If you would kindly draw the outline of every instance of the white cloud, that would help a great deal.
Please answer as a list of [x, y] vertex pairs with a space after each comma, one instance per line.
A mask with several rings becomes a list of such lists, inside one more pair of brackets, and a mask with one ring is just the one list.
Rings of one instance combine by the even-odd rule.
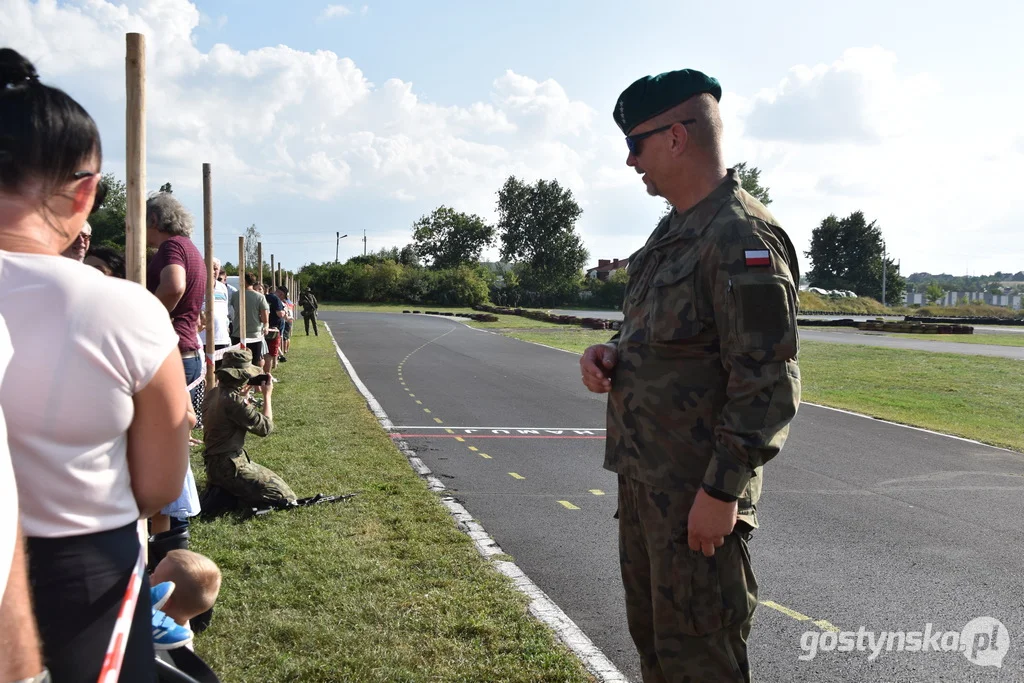
[[[318, 17], [318, 21], [326, 21], [351, 15], [353, 12], [349, 7], [339, 4], [328, 4], [322, 11]], [[364, 6], [362, 14], [363, 13], [365, 16], [367, 7]]]
[[896, 54], [880, 47], [847, 49], [840, 59], [830, 64], [796, 65], [776, 87], [762, 90], [749, 105], [746, 121], [746, 132], [753, 137], [765, 140], [816, 143], [841, 142], [873, 143], [905, 133], [913, 120], [915, 109], [922, 104], [921, 99], [935, 94], [937, 83], [927, 74], [905, 77], [898, 73]]

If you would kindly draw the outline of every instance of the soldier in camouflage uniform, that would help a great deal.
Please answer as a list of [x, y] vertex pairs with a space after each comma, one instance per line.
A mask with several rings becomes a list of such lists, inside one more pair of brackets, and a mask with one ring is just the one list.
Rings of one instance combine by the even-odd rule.
[[719, 82], [699, 72], [685, 70], [639, 79], [621, 94], [613, 116], [627, 137], [627, 164], [642, 174], [649, 194], [665, 197], [674, 208], [630, 261], [623, 325], [611, 342], [589, 348], [580, 360], [584, 384], [593, 392], [609, 394], [605, 467], [619, 474], [620, 558], [630, 632], [639, 651], [644, 682], [750, 681], [746, 643], [758, 595], [747, 546], [751, 530], [757, 527], [756, 506], [762, 487], [762, 466], [780, 452], [799, 403], [797, 304], [798, 261], [790, 240], [766, 208], [740, 187], [737, 176], [722, 163]]
[[304, 321], [306, 337], [309, 335], [310, 322], [312, 321], [314, 335], [318, 336], [317, 316], [318, 306], [317, 300], [311, 289], [307, 287], [300, 297], [300, 305]]
[[253, 462], [244, 449], [245, 436], [249, 433], [263, 437], [269, 435], [273, 428], [271, 400], [273, 384], [265, 381], [259, 388], [265, 398], [262, 411], [257, 410], [248, 400], [248, 394], [252, 387], [247, 380], [260, 374], [260, 369], [252, 365], [251, 352], [247, 349], [226, 351], [221, 367], [215, 372], [219, 384], [207, 394], [204, 409], [204, 459], [208, 486], [217, 486], [249, 506], [261, 506], [296, 502], [296, 496], [287, 484], [273, 471]]

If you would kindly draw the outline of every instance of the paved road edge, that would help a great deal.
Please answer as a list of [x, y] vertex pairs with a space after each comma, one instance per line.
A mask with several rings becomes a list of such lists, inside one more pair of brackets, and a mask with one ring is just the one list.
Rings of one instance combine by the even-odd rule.
[[[561, 608], [513, 562], [495, 558], [504, 553], [496, 542], [460, 503], [451, 496], [445, 495], [439, 500], [448, 510], [459, 528], [471, 538], [478, 552], [500, 572], [509, 578], [517, 589], [530, 599], [529, 610], [532, 615], [551, 629], [562, 643], [583, 663], [587, 670], [603, 683], [630, 683], [628, 679]], [[366, 401], [368, 407], [386, 431], [393, 432], [395, 427], [383, 408], [359, 377], [354, 367], [345, 355], [329, 327], [326, 323], [324, 327], [334, 346], [339, 360], [357, 389]], [[425, 479], [431, 491], [442, 492], [446, 487], [408, 446], [405, 442], [398, 440], [395, 444], [408, 461], [415, 472]]]

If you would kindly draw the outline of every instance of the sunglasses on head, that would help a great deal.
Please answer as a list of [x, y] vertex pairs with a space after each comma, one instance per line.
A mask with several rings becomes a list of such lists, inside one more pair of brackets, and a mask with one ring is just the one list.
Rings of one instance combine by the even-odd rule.
[[[108, 189], [106, 182], [101, 179], [97, 185], [93, 205], [90, 211], [90, 216], [101, 208], [106, 196]], [[73, 174], [73, 177], [76, 181], [94, 176], [99, 175], [97, 172], [85, 171], [80, 171]]]
[[677, 121], [655, 129], [641, 133], [627, 136], [625, 138], [628, 150], [633, 156], [637, 156], [641, 153], [640, 142], [641, 141], [658, 133], [668, 130], [678, 123], [684, 125], [695, 123], [697, 119], [686, 119], [688, 120]]

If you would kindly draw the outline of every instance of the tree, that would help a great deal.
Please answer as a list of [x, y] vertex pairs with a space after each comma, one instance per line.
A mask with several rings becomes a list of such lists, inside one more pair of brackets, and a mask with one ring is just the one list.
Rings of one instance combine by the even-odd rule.
[[740, 181], [741, 187], [764, 205], [769, 205], [772, 201], [769, 195], [769, 188], [761, 186], [760, 181], [761, 170], [756, 167], [749, 167], [745, 161], [735, 164], [734, 169]]
[[[833, 215], [826, 217], [818, 227], [813, 229], [810, 250], [804, 253], [811, 259], [812, 267], [807, 277], [810, 286], [826, 289], [852, 290], [859, 296], [871, 297], [880, 301], [882, 297], [883, 240], [881, 230], [874, 221], [867, 223], [863, 213], [859, 211], [841, 219]], [[900, 302], [906, 287], [906, 280], [900, 275], [894, 259], [886, 258], [886, 304], [896, 304]]]
[[238, 270], [236, 266], [229, 261], [222, 263], [222, 269], [226, 275], [233, 276], [238, 276]]
[[936, 282], [932, 282], [926, 287], [925, 294], [926, 299], [929, 304], [934, 304], [945, 295], [945, 290]]
[[170, 182], [166, 182], [160, 187], [159, 192], [172, 194], [173, 192], [172, 187]]
[[259, 262], [258, 246], [262, 236], [253, 223], [246, 230], [244, 235], [245, 239], [245, 266], [247, 271], [258, 272]]
[[495, 230], [480, 217], [459, 212], [442, 205], [428, 215], [424, 215], [413, 224], [413, 236], [416, 254], [430, 259], [430, 266], [435, 269], [445, 269], [478, 262], [483, 249], [493, 244]]
[[96, 213], [89, 217], [89, 222], [93, 230], [92, 237], [93, 244], [103, 244], [116, 247], [123, 250], [126, 242], [125, 238], [126, 230], [126, 185], [112, 174], [108, 172], [102, 176], [102, 182], [106, 184], [108, 189], [106, 197], [102, 206]]
[[498, 227], [501, 232], [501, 259], [514, 264], [523, 288], [550, 297], [558, 297], [579, 290], [583, 269], [589, 255], [575, 229], [575, 224], [582, 212], [569, 189], [563, 189], [556, 180], [548, 181], [540, 180], [532, 186], [511, 175], [498, 193]]
[[420, 267], [420, 260], [418, 252], [415, 245], [411, 244], [408, 244], [402, 248], [399, 254], [399, 263], [406, 266]]

